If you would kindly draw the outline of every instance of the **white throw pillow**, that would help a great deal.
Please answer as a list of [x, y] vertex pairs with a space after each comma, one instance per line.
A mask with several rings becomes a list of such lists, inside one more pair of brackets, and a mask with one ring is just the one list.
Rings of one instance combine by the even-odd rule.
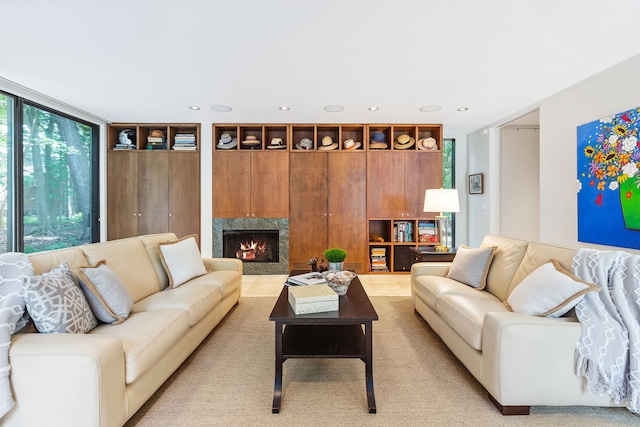
[[495, 246], [480, 248], [470, 248], [464, 245], [459, 247], [449, 270], [447, 277], [468, 285], [479, 290], [484, 289], [490, 265], [497, 247]]
[[564, 269], [556, 259], [551, 260], [534, 270], [517, 285], [504, 303], [511, 311], [522, 314], [554, 318], [559, 317], [566, 313], [578, 303], [586, 293], [600, 290], [599, 286], [591, 283], [585, 282]]
[[176, 241], [159, 243], [159, 247], [162, 258], [162, 262], [169, 279], [169, 284], [171, 288], [175, 288], [189, 280], [207, 273], [196, 239], [196, 235], [190, 235]]

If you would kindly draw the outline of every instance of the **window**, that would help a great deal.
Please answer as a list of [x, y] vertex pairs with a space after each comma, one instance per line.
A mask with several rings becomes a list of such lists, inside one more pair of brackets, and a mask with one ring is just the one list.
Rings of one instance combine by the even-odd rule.
[[[98, 126], [13, 96], [0, 93], [0, 252], [14, 251], [35, 252], [73, 246], [97, 241], [99, 236], [98, 219]], [[15, 131], [21, 128], [21, 133]]]
[[[443, 188], [455, 188], [455, 139], [443, 139]], [[444, 231], [449, 234], [448, 241], [452, 242], [452, 246], [456, 248], [455, 239], [455, 217], [456, 216], [449, 212], [444, 214], [450, 217], [448, 223], [452, 229]]]

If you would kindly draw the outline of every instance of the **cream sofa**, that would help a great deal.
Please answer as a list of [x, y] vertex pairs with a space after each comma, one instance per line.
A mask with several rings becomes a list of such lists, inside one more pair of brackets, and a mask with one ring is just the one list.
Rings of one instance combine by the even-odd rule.
[[66, 260], [73, 269], [94, 264], [104, 259], [125, 283], [135, 303], [128, 319], [119, 325], [101, 324], [87, 334], [58, 334], [18, 333], [13, 335], [10, 351], [11, 381], [16, 405], [0, 422], [1, 426], [91, 426], [114, 427], [123, 425], [182, 363], [237, 303], [241, 295], [242, 262], [234, 259], [203, 259], [208, 273], [193, 279], [175, 289], [167, 288], [168, 279], [161, 262], [158, 243], [177, 239], [173, 233], [163, 233], [33, 254], [29, 257], [36, 274], [48, 271]]
[[486, 288], [480, 291], [446, 277], [450, 263], [416, 263], [411, 268], [411, 290], [414, 309], [425, 320], [469, 371], [487, 390], [491, 401], [505, 414], [528, 414], [531, 406], [545, 405], [562, 406], [582, 405], [595, 406], [622, 406], [607, 397], [596, 397], [586, 391], [584, 379], [574, 373], [574, 351], [581, 334], [581, 326], [575, 317], [547, 318], [517, 314], [508, 310], [503, 303], [518, 284], [536, 268], [554, 258], [568, 271], [572, 271], [572, 258], [576, 250], [497, 236], [486, 236], [481, 247], [498, 246], [488, 273]]

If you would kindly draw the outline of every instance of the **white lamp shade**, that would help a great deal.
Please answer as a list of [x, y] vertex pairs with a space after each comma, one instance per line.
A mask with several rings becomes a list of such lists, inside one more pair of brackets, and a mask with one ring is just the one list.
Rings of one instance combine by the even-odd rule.
[[457, 189], [426, 189], [425, 194], [423, 212], [460, 212], [458, 194]]

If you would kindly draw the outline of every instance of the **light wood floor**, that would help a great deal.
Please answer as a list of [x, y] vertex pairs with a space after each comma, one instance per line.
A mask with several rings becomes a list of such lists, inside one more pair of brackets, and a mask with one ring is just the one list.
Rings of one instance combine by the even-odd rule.
[[[365, 290], [369, 296], [410, 296], [410, 274], [365, 274], [359, 276]], [[286, 279], [287, 275], [244, 275], [243, 280], [242, 297], [253, 297], [278, 296]]]

